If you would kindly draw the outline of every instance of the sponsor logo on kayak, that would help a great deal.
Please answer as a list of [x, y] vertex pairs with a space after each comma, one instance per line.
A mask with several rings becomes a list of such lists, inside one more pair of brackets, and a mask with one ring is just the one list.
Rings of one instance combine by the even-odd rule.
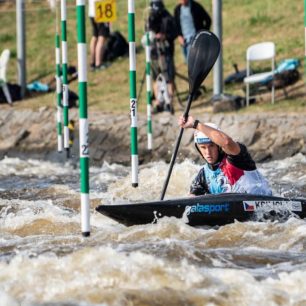
[[202, 213], [209, 214], [216, 213], [227, 212], [230, 210], [230, 206], [228, 203], [224, 204], [201, 204], [197, 203], [196, 205], [188, 206], [186, 207], [187, 211], [187, 215], [191, 214], [192, 213]]
[[243, 201], [244, 212], [245, 211], [254, 211], [259, 210], [264, 211], [281, 210], [298, 211], [302, 212], [302, 206], [301, 202], [297, 201]]

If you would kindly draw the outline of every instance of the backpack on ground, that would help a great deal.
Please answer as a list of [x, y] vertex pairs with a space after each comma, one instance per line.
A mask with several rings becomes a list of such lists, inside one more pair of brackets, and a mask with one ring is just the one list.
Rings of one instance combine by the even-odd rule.
[[263, 81], [261, 85], [266, 85], [270, 90], [272, 86], [273, 83], [276, 89], [283, 88], [287, 86], [292, 85], [298, 81], [300, 77], [300, 72], [299, 74], [298, 68], [300, 65], [300, 61], [297, 59], [284, 59], [284, 60], [280, 62], [280, 63], [275, 70], [274, 78], [270, 77]]
[[124, 37], [119, 31], [114, 31], [116, 32], [111, 33], [106, 44], [105, 50], [104, 53], [104, 61], [113, 61], [119, 57], [128, 55], [129, 49], [128, 43]]

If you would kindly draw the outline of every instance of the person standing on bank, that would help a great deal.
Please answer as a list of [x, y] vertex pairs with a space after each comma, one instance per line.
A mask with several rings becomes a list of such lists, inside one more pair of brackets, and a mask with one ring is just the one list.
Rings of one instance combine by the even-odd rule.
[[218, 126], [212, 123], [201, 123], [190, 115], [187, 120], [182, 115], [178, 120], [179, 125], [183, 128], [195, 128], [194, 137], [195, 147], [204, 159], [206, 163], [193, 181], [190, 188], [190, 194], [195, 196], [207, 194], [216, 194], [233, 192], [234, 193], [245, 193], [259, 195], [273, 195], [266, 179], [259, 172], [254, 161], [250, 155], [245, 145], [234, 141], [231, 137], [222, 132]]
[[91, 22], [92, 28], [92, 37], [90, 43], [90, 69], [93, 71], [97, 69], [101, 69], [106, 68], [106, 64], [103, 63], [103, 57], [106, 43], [110, 33], [109, 23], [97, 23], [95, 20], [95, 2], [98, 0], [89, 0], [89, 7], [88, 14]]
[[209, 30], [211, 25], [211, 19], [209, 15], [204, 8], [197, 2], [193, 0], [179, 0], [179, 4], [175, 8], [174, 12], [174, 16], [177, 28], [178, 34], [178, 40], [183, 52], [186, 62], [189, 51], [192, 39], [197, 32], [201, 30]]
[[[153, 85], [153, 90], [155, 98], [154, 103], [156, 112], [163, 111], [164, 109], [173, 113], [172, 99], [174, 91], [175, 68], [174, 61], [174, 48], [175, 50], [174, 42], [177, 36], [176, 26], [174, 18], [165, 7], [163, 0], [150, 0], [150, 13], [148, 19], [148, 29], [153, 35], [153, 41], [151, 41], [151, 62]], [[169, 103], [165, 103], [163, 95], [160, 96], [157, 79], [161, 73], [165, 79], [167, 94], [169, 97]]]

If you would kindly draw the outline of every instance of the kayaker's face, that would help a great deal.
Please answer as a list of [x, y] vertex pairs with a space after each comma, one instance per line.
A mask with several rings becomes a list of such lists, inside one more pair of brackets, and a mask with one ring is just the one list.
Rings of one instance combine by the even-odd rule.
[[215, 164], [218, 160], [219, 154], [219, 150], [218, 146], [214, 143], [210, 143], [208, 144], [204, 144], [198, 145], [200, 151], [202, 155], [209, 164]]

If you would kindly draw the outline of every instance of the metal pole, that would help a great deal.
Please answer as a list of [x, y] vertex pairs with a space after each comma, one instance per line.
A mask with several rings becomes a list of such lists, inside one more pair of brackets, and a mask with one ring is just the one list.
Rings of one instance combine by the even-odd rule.
[[223, 70], [222, 49], [222, 0], [213, 0], [213, 31], [219, 39], [219, 40], [221, 44], [221, 48], [219, 56], [214, 66], [213, 73], [213, 91], [214, 95], [219, 95], [223, 93]]
[[135, 36], [135, 5], [134, 0], [128, 0], [128, 30], [129, 52], [129, 68], [130, 90], [130, 104], [131, 124], [131, 128], [130, 132], [131, 136], [131, 157], [132, 179], [132, 187], [138, 187], [138, 154], [137, 131], [137, 108], [136, 85], [136, 59]]
[[26, 45], [25, 22], [25, 4], [24, 0], [16, 0], [16, 18], [17, 40], [17, 55], [18, 77], [18, 82], [21, 87], [21, 96], [23, 99], [25, 95], [26, 85]]
[[89, 188], [89, 154], [88, 131], [87, 99], [87, 55], [85, 10], [85, 0], [76, 0], [77, 28], [77, 35], [78, 43], [77, 47], [78, 51], [78, 77], [79, 99], [79, 131], [80, 153], [81, 188], [81, 212], [82, 234], [85, 237], [90, 235], [90, 211]]
[[153, 145], [152, 126], [152, 118], [151, 114], [152, 104], [152, 92], [151, 87], [152, 89], [151, 82], [151, 60], [150, 51], [151, 53], [150, 40], [149, 33], [147, 30], [146, 35], [146, 45], [145, 49], [146, 53], [146, 81], [147, 101], [147, 146], [148, 150], [152, 150]]
[[68, 97], [69, 90], [68, 83], [68, 59], [67, 36], [67, 17], [66, 0], [61, 0], [61, 26], [62, 48], [62, 73], [63, 83], [62, 87], [63, 91], [63, 104], [64, 138], [64, 147], [66, 151], [67, 157], [68, 159], [70, 156], [69, 147], [69, 130], [68, 126], [69, 122], [69, 118]]

